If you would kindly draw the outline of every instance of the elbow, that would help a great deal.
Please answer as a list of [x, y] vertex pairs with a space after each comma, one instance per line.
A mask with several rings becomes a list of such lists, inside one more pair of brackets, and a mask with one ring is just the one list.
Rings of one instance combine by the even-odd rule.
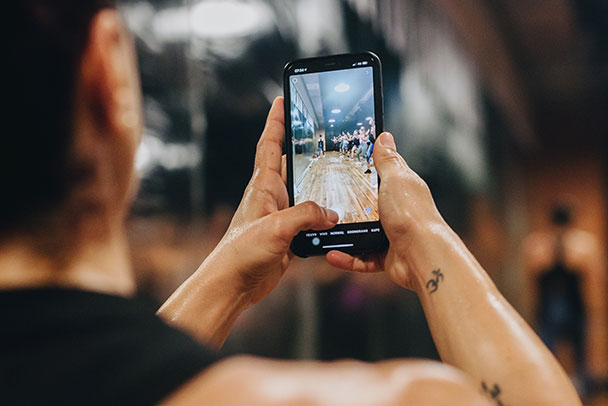
[[481, 391], [471, 380], [467, 375], [457, 369], [442, 363], [433, 361], [415, 361], [396, 367], [391, 373], [391, 381], [395, 397], [395, 404], [404, 405], [433, 406], [443, 405], [458, 406], [489, 406], [488, 399], [482, 395]]

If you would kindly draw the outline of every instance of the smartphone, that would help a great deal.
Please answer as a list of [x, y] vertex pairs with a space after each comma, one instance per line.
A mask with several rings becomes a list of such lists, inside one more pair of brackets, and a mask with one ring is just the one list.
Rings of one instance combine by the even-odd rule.
[[300, 257], [323, 255], [332, 250], [338, 250], [352, 254], [361, 254], [384, 251], [389, 244], [379, 220], [378, 207], [378, 192], [380, 180], [373, 164], [373, 149], [376, 138], [383, 130], [383, 109], [381, 63], [378, 57], [370, 52], [293, 60], [284, 67], [285, 119], [285, 144], [287, 159], [287, 185], [291, 206], [310, 200], [337, 212], [340, 219], [334, 228], [327, 230], [309, 230], [300, 232], [292, 241], [291, 250]]

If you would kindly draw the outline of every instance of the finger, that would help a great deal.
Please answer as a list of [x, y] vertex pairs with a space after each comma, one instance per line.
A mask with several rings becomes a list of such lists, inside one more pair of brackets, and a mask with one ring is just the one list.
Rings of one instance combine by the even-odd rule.
[[281, 169], [281, 176], [284, 183], [287, 184], [287, 164], [286, 155], [284, 155], [282, 156]]
[[379, 259], [377, 256], [366, 258], [355, 257], [343, 252], [335, 250], [332, 250], [326, 254], [326, 259], [329, 264], [340, 269], [353, 272], [369, 273], [380, 272], [384, 270]]
[[332, 228], [336, 225], [339, 219], [338, 214], [332, 210], [324, 208], [311, 201], [308, 201], [275, 213], [269, 216], [267, 221], [272, 222], [275, 234], [283, 240], [289, 242], [301, 231], [310, 229], [321, 230]]
[[284, 101], [283, 97], [277, 97], [273, 103], [268, 116], [264, 130], [257, 145], [255, 164], [256, 169], [266, 167], [280, 174], [281, 170], [282, 142], [284, 135]]
[[404, 169], [409, 169], [405, 161], [397, 151], [396, 148], [393, 136], [387, 132], [383, 132], [378, 138], [374, 145], [373, 157], [375, 166], [381, 179], [384, 178], [391, 174], [400, 172]]
[[[289, 200], [286, 186], [282, 174], [267, 170], [257, 170], [253, 175], [246, 189], [245, 193], [248, 202], [258, 205], [271, 204], [276, 204], [278, 209], [286, 208], [289, 204]], [[269, 210], [264, 209], [266, 212], [262, 215], [265, 215], [273, 212], [277, 209]]]

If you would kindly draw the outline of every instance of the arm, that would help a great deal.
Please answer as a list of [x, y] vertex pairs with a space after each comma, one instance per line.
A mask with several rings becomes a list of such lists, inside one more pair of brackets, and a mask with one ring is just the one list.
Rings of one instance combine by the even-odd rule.
[[266, 126], [258, 144], [253, 175], [227, 232], [218, 245], [196, 272], [177, 289], [158, 311], [158, 315], [170, 324], [182, 329], [206, 344], [217, 348], [222, 345], [238, 316], [243, 310], [264, 298], [277, 284], [293, 257], [289, 250], [291, 240], [299, 231], [309, 229], [325, 229], [333, 227], [338, 222], [338, 215], [334, 212], [320, 207], [311, 201], [288, 208], [288, 197], [285, 185], [285, 173], [281, 145], [284, 133], [283, 108], [283, 98], [278, 98], [273, 104]]
[[443, 360], [462, 369], [478, 380], [489, 393], [496, 393], [496, 399], [505, 404], [569, 405], [580, 404], [577, 395], [564, 372], [553, 356], [529, 327], [498, 291], [490, 279], [457, 236], [445, 224], [439, 224], [420, 235], [412, 248], [414, 252], [408, 264], [415, 278], [415, 284], [426, 314], [435, 342]]
[[[288, 248], [292, 238], [299, 230], [309, 228], [331, 228], [337, 221], [337, 215], [310, 202], [287, 209], [287, 198], [284, 183], [284, 164], [281, 160], [280, 145], [283, 136], [282, 101], [278, 100], [271, 111], [266, 129], [258, 145], [254, 174], [228, 232], [218, 246], [195, 273], [183, 284], [159, 310], [159, 315], [171, 323], [186, 330], [203, 341], [219, 347], [242, 309], [260, 300], [276, 285], [291, 258]], [[328, 404], [361, 405], [365, 404], [434, 406], [448, 403], [455, 406], [488, 406], [477, 387], [463, 374], [452, 368], [432, 362], [408, 361], [399, 360], [374, 364], [351, 361], [343, 361], [327, 364], [316, 362], [281, 362], [241, 357], [221, 362], [195, 377], [166, 399], [163, 404], [177, 406], [208, 404], [229, 405], [315, 405]]]
[[484, 390], [499, 405], [580, 405], [580, 401], [566, 374], [546, 347], [500, 293], [482, 268], [460, 240], [439, 215], [426, 184], [410, 169], [396, 150], [392, 136], [384, 133], [379, 139], [374, 150], [374, 159], [379, 174], [382, 179], [379, 207], [381, 220], [391, 244], [385, 257], [378, 256], [363, 260], [335, 251], [328, 253], [327, 259], [332, 265], [349, 270], [367, 272], [385, 269], [397, 284], [417, 291], [423, 305], [435, 343], [443, 360], [463, 370], [478, 382], [479, 388]]
[[327, 405], [348, 405], [435, 406], [448, 404], [452, 406], [490, 406], [479, 390], [460, 371], [432, 361], [411, 361], [397, 360], [371, 364], [354, 361], [340, 361], [329, 363], [302, 361], [274, 361], [248, 357], [237, 357], [222, 362], [212, 367], [170, 396], [161, 404], [175, 406], [204, 405], [296, 405], [300, 406]]

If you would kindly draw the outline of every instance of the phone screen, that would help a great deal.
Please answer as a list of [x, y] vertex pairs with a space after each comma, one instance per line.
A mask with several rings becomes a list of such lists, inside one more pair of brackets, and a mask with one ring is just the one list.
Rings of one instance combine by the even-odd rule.
[[294, 74], [289, 77], [290, 94], [291, 142], [293, 161], [293, 195], [295, 204], [310, 200], [337, 212], [340, 218], [339, 224], [371, 222], [378, 221], [378, 178], [373, 162], [373, 150], [376, 137], [376, 130], [373, 68], [368, 66], [312, 73]]

